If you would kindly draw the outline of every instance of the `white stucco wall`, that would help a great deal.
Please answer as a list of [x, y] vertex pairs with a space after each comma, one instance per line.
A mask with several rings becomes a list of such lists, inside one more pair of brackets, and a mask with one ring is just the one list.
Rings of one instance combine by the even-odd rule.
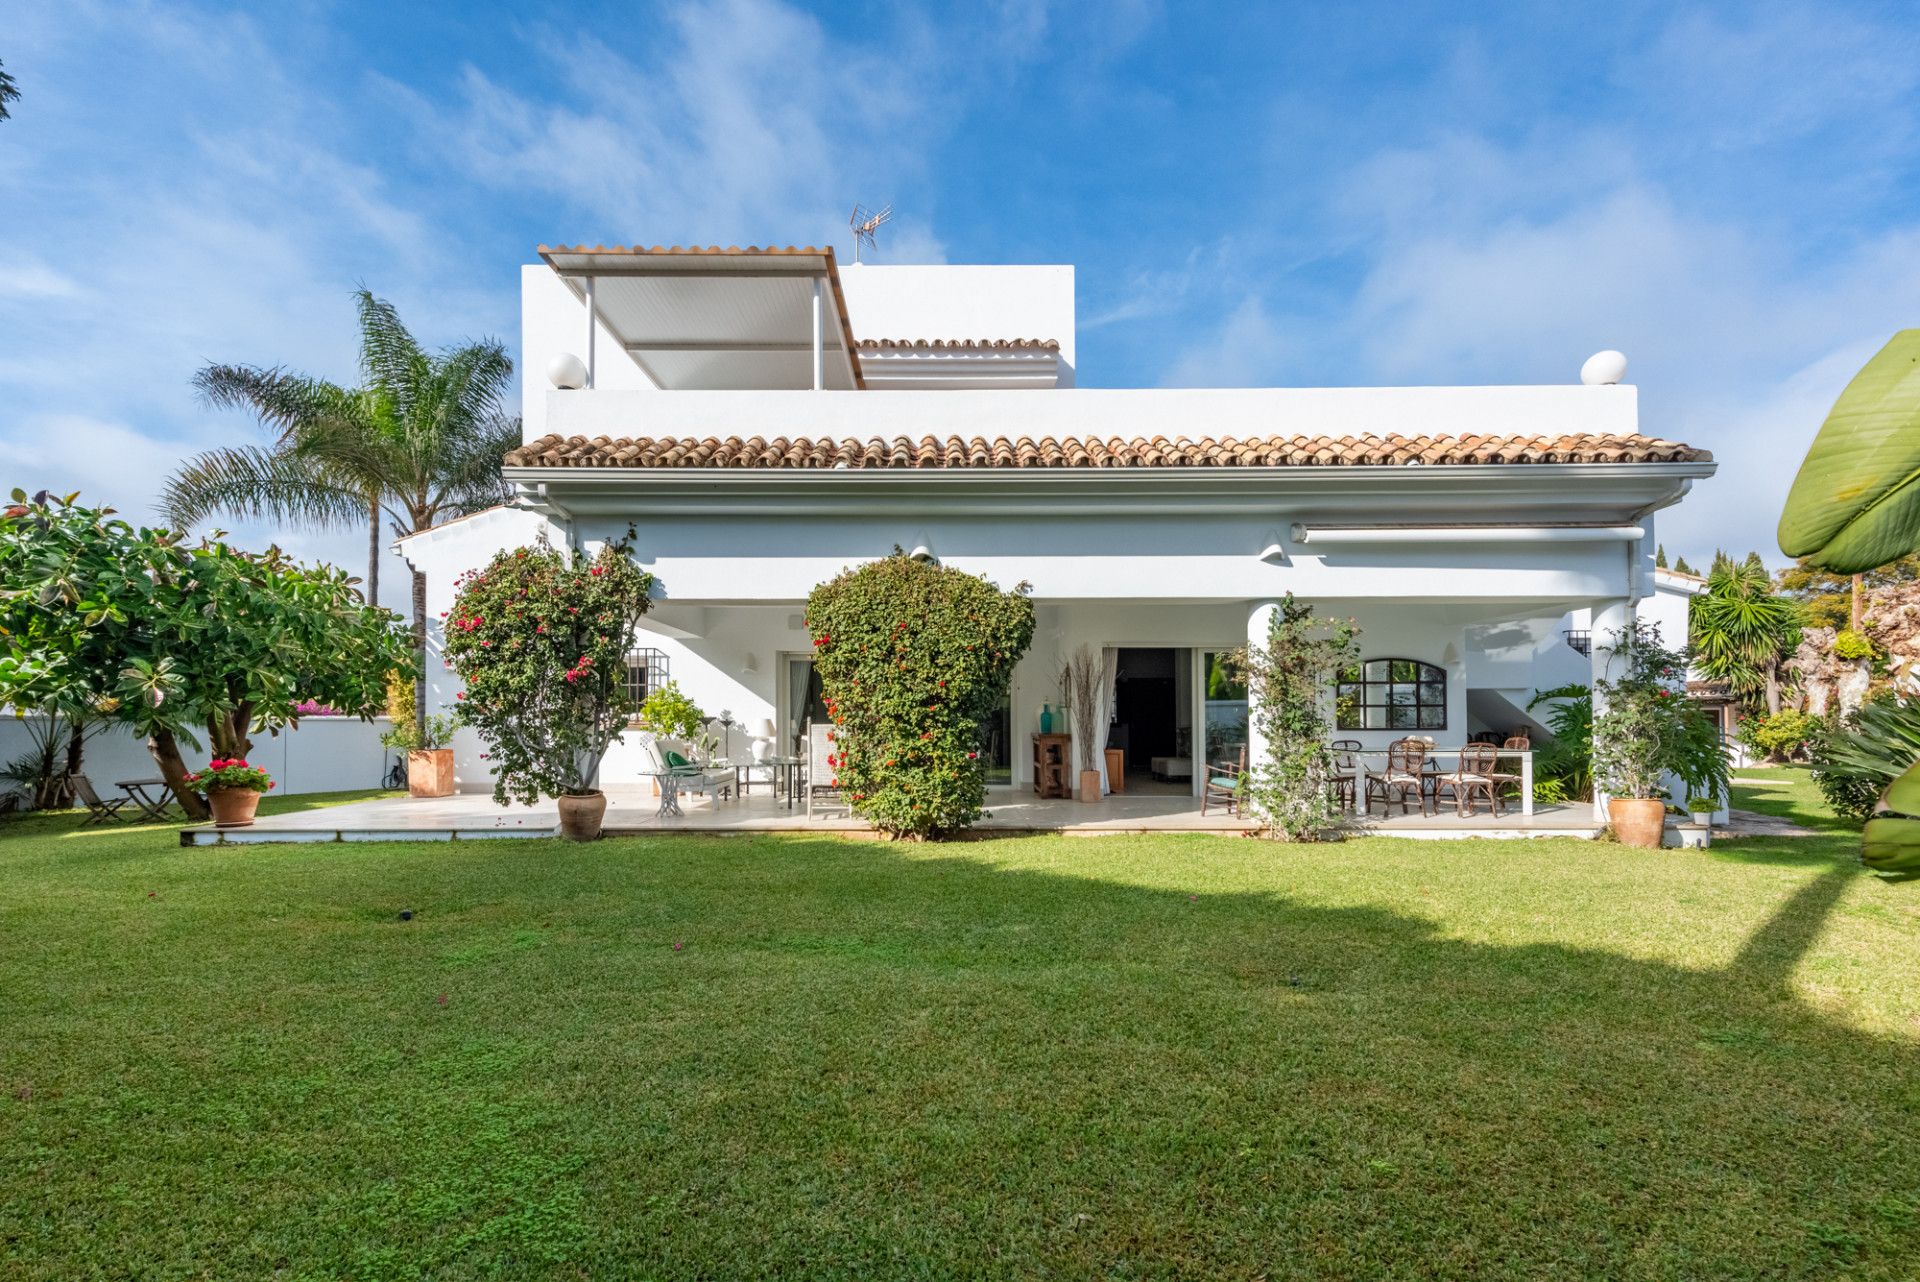
[[[275, 796], [379, 788], [393, 757], [378, 740], [389, 724], [383, 717], [369, 723], [350, 718], [311, 717], [277, 734], [260, 734], [247, 755], [249, 763], [265, 769], [276, 783]], [[158, 778], [159, 770], [142, 739], [124, 727], [106, 727], [86, 743], [82, 770], [105, 798], [118, 794], [118, 780]], [[27, 727], [13, 717], [0, 718], [0, 761], [12, 761], [33, 747]], [[182, 744], [184, 759], [191, 770], [205, 766], [210, 754]]]
[[[546, 371], [551, 358], [564, 352], [586, 360], [585, 305], [560, 276], [544, 264], [532, 264], [521, 268], [522, 317], [518, 367], [521, 375], [523, 439], [532, 440], [546, 434], [547, 394], [553, 390]], [[603, 320], [596, 325], [596, 387], [604, 391], [649, 392], [658, 390], [644, 371], [628, 357]]]
[[547, 397], [538, 432], [527, 429], [528, 440], [550, 430], [565, 436], [819, 437], [872, 439], [922, 435], [1022, 439], [1071, 437], [1240, 439], [1278, 435], [1379, 436], [1402, 434], [1529, 436], [1541, 433], [1631, 433], [1637, 430], [1637, 389], [1629, 386], [1175, 389], [1085, 388], [927, 393], [914, 391], [675, 391], [665, 397], [617, 390], [603, 377], [600, 391], [552, 391], [542, 372], [546, 358], [529, 350], [527, 385]]
[[1076, 365], [1075, 273], [1072, 265], [907, 265], [841, 264], [840, 272], [849, 321], [856, 339], [1054, 339], [1060, 343], [1059, 387], [1072, 387]]

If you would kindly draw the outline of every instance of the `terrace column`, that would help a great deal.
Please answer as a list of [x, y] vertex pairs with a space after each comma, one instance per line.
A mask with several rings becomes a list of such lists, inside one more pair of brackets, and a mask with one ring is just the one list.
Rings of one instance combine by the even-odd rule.
[[[1272, 623], [1279, 609], [1277, 602], [1253, 602], [1249, 612], [1247, 631], [1247, 644], [1250, 649], [1267, 649]], [[1248, 723], [1248, 764], [1250, 770], [1267, 755], [1268, 745], [1265, 738], [1256, 727], [1251, 694], [1249, 690]], [[1201, 768], [1203, 772], [1207, 764], [1203, 746]]]
[[[1634, 608], [1631, 600], [1623, 598], [1595, 603], [1592, 609], [1589, 636], [1590, 671], [1593, 711], [1596, 721], [1604, 710], [1605, 702], [1599, 683], [1611, 675], [1608, 669], [1617, 635], [1632, 627]], [[1596, 780], [1594, 790], [1594, 817], [1596, 823], [1607, 823], [1606, 796]]]

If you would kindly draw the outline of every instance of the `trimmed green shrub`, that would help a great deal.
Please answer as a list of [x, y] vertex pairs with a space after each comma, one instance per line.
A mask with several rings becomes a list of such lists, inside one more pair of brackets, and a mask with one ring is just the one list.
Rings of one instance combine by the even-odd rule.
[[1851, 629], [1843, 629], [1836, 633], [1833, 644], [1833, 652], [1836, 658], [1847, 661], [1852, 661], [1869, 658], [1874, 654], [1874, 644], [1866, 635]]
[[1026, 583], [1007, 593], [976, 576], [909, 557], [898, 548], [888, 557], [849, 570], [811, 592], [806, 616], [825, 702], [835, 727], [832, 764], [855, 812], [894, 838], [937, 839], [963, 831], [980, 816], [986, 792], [978, 726], [990, 716], [1007, 690], [1015, 665], [1033, 640], [1034, 614]]
[[461, 577], [455, 603], [445, 622], [445, 657], [466, 688], [457, 695], [460, 721], [477, 729], [497, 770], [494, 799], [534, 804], [543, 796], [588, 795], [598, 790], [598, 770], [608, 745], [622, 733], [635, 703], [627, 689], [625, 664], [640, 620], [650, 606], [651, 577], [631, 561], [629, 539], [605, 545], [595, 558], [570, 557], [545, 544], [501, 551], [485, 568]]
[[1787, 709], [1770, 716], [1762, 715], [1745, 716], [1739, 722], [1736, 734], [1743, 746], [1769, 760], [1787, 760], [1799, 755], [1811, 739], [1821, 731], [1820, 719], [1802, 711]]

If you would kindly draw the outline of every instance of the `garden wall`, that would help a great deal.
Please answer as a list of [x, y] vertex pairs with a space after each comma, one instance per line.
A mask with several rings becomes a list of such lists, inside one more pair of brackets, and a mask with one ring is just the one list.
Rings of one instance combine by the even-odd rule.
[[[311, 717], [277, 735], [260, 735], [247, 758], [251, 764], [265, 768], [277, 784], [276, 795], [379, 788], [393, 756], [378, 740], [389, 724], [384, 717], [372, 723], [344, 717]], [[87, 740], [83, 770], [103, 795], [114, 795], [118, 780], [158, 778], [159, 772], [143, 741], [121, 726], [110, 727]], [[9, 762], [29, 751], [32, 745], [26, 725], [11, 716], [0, 719], [0, 763]], [[187, 766], [196, 770], [205, 764], [209, 754], [182, 745]]]

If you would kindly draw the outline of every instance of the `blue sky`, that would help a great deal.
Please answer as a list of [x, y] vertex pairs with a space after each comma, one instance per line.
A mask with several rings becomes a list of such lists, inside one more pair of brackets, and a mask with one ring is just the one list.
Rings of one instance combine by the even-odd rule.
[[[1804, 446], [1845, 379], [1894, 329], [1920, 321], [1920, 221], [1915, 151], [1920, 59], [1909, 10], [1897, 5], [1047, 5], [782, 4], [772, 0], [556, 7], [281, 4], [241, 8], [0, 0], [0, 55], [25, 95], [0, 131], [0, 468], [11, 483], [74, 488], [138, 514], [177, 457], [251, 429], [195, 405], [188, 379], [206, 360], [282, 363], [344, 379], [353, 374], [352, 285], [390, 296], [429, 342], [517, 333], [516, 270], [539, 241], [844, 243], [851, 202], [896, 206], [882, 261], [1073, 262], [1078, 268], [1082, 384], [1149, 385], [1569, 382], [1594, 349], [1626, 350], [1647, 430], [1714, 448], [1724, 470], [1662, 524], [1667, 545], [1697, 559], [1718, 543], [1769, 554], [1777, 507]], [[356, 537], [286, 539], [300, 553], [355, 560]]]

